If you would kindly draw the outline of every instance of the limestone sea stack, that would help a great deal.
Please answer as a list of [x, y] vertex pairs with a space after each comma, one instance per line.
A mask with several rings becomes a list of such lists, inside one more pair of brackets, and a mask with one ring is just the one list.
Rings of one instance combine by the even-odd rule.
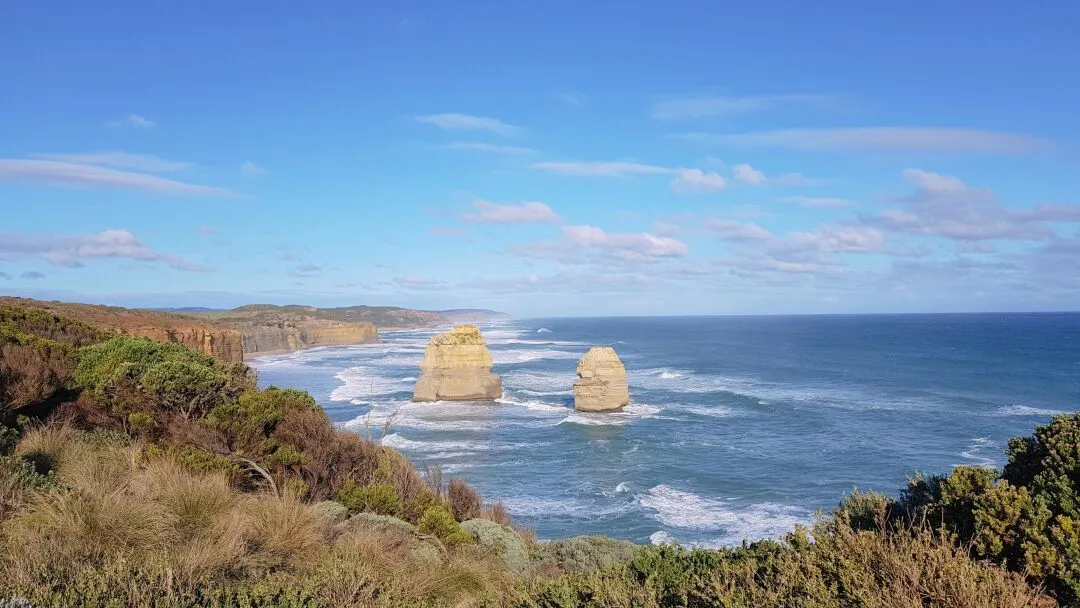
[[574, 385], [573, 390], [576, 410], [587, 412], [595, 412], [616, 411], [628, 404], [630, 400], [626, 371], [615, 350], [610, 347], [593, 347], [580, 361], [577, 367], [577, 374], [580, 378]]
[[459, 401], [470, 400], [494, 400], [503, 396], [500, 377], [490, 371], [493, 364], [492, 357], [478, 328], [470, 323], [455, 326], [451, 331], [435, 335], [427, 345], [424, 358], [420, 366], [421, 374], [415, 386], [413, 400], [417, 402], [445, 400]]

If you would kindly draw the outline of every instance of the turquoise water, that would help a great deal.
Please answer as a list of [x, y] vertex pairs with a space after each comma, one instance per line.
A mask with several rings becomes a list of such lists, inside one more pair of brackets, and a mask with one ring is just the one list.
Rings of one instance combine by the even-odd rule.
[[[1009, 437], [1026, 434], [1056, 413], [1080, 409], [1080, 314], [992, 314], [982, 315], [614, 318], [523, 320], [482, 327], [507, 392], [499, 403], [410, 404], [411, 391], [430, 331], [383, 332], [381, 344], [317, 349], [253, 360], [262, 383], [308, 389], [338, 423], [362, 433], [378, 434], [388, 418], [392, 429], [382, 440], [418, 461], [438, 462], [447, 474], [467, 479], [487, 497], [502, 498], [517, 521], [531, 527], [541, 539], [597, 533], [642, 542], [671, 540], [706, 546], [738, 544], [744, 538], [774, 537], [832, 507], [852, 486], [894, 492], [912, 471], [945, 472], [955, 465], [1001, 466]], [[633, 403], [620, 414], [584, 414], [571, 411], [576, 360], [594, 344], [614, 345], [627, 367]]]

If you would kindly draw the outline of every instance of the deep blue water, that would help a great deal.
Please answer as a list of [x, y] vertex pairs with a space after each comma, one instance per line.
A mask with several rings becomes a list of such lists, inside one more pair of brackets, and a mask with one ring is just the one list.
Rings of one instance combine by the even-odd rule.
[[[434, 331], [384, 332], [382, 344], [318, 349], [253, 360], [262, 383], [308, 389], [337, 422], [362, 433], [375, 432], [393, 412], [391, 432], [382, 440], [418, 461], [438, 462], [449, 475], [464, 477], [487, 497], [502, 498], [515, 518], [544, 538], [597, 533], [641, 542], [669, 540], [712, 546], [777, 535], [831, 507], [852, 487], [895, 492], [913, 471], [946, 472], [956, 465], [1001, 466], [1008, 437], [1026, 434], [1058, 412], [1080, 410], [1080, 314], [975, 314], [967, 315], [613, 318], [523, 320], [482, 327], [507, 394], [498, 404], [457, 403], [411, 404], [411, 391], [427, 339]], [[627, 367], [633, 403], [621, 414], [585, 414], [571, 411], [576, 360], [594, 344], [614, 345]]]

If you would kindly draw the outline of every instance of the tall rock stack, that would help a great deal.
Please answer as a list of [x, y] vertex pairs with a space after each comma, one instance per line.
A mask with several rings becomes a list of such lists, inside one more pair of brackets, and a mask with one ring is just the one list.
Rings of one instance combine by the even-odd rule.
[[627, 378], [625, 368], [614, 349], [610, 347], [593, 347], [580, 361], [577, 367], [577, 373], [580, 379], [573, 386], [575, 409], [586, 412], [602, 412], [619, 410], [630, 402]]
[[413, 400], [417, 402], [445, 400], [461, 401], [468, 400], [494, 400], [503, 396], [500, 377], [490, 371], [493, 364], [492, 357], [478, 328], [470, 323], [454, 327], [451, 331], [433, 336], [426, 348], [424, 358], [420, 366], [421, 374], [415, 386]]

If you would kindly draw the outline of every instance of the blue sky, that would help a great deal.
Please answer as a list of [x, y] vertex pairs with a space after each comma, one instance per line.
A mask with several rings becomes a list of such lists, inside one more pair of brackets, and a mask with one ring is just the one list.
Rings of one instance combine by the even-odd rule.
[[865, 2], [513, 2], [62, 2], [6, 3], [0, 36], [0, 293], [138, 306], [231, 306], [254, 302], [496, 308], [521, 315], [909, 312], [1077, 309], [1080, 298], [1080, 80], [1079, 4], [1053, 0], [1020, 10], [1014, 2], [908, 2], [901, 9]]

